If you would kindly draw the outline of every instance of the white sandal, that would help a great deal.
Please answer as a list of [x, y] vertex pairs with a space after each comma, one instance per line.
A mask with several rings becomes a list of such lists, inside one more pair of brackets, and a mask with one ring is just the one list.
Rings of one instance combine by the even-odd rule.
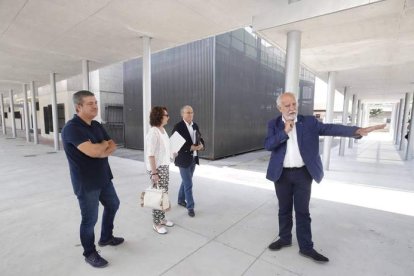
[[164, 225], [168, 227], [173, 227], [174, 225], [175, 224], [171, 221], [167, 220], [162, 220], [161, 223], [161, 225]]
[[153, 230], [160, 234], [166, 234], [168, 232], [166, 228], [162, 226], [158, 228], [157, 225], [153, 224]]

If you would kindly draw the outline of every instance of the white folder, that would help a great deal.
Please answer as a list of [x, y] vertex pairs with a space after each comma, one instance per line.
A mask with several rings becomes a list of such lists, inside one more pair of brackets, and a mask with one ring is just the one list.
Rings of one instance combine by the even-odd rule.
[[185, 143], [187, 141], [176, 131], [171, 135], [170, 140], [170, 151], [171, 155], [174, 153], [178, 153], [178, 152]]

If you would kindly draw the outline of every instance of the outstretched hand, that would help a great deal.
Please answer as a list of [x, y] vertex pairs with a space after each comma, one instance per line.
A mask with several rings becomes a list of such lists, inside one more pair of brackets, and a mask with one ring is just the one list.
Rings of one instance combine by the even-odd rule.
[[382, 124], [380, 125], [376, 125], [364, 128], [360, 128], [356, 130], [355, 134], [358, 135], [363, 136], [367, 136], [368, 134], [369, 133], [376, 130], [383, 129], [385, 128], [386, 124]]

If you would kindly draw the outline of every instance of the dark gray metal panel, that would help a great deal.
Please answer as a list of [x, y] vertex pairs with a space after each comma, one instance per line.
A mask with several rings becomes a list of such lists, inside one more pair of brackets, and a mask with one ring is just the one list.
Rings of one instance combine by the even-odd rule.
[[143, 102], [142, 95], [142, 59], [134, 59], [124, 63], [124, 109], [125, 131], [125, 147], [133, 149], [143, 149], [143, 115], [142, 106]]
[[[198, 123], [201, 132], [206, 143], [206, 150], [201, 155], [207, 158], [211, 158], [212, 154], [212, 122], [213, 58], [213, 45], [214, 38], [209, 38], [153, 54], [151, 57], [152, 64], [151, 68], [152, 80], [152, 106], [158, 105], [167, 107], [170, 117], [169, 124], [165, 127], [170, 134], [174, 125], [181, 120], [180, 111], [181, 107], [185, 105], [191, 105], [195, 111], [194, 121]], [[124, 67], [125, 75], [124, 79], [126, 134], [126, 146], [129, 148], [143, 149], [142, 132], [142, 59], [134, 59], [136, 60], [126, 62]]]
[[152, 105], [165, 105], [169, 109], [170, 120], [166, 128], [169, 133], [171, 133], [173, 126], [181, 120], [180, 109], [185, 105], [192, 105], [194, 112], [194, 120], [199, 126], [206, 144], [206, 150], [201, 152], [201, 156], [207, 158], [211, 158], [213, 153], [212, 144], [212, 107], [213, 73], [213, 47], [214, 38], [208, 38], [154, 54], [152, 60], [153, 64], [152, 77]]
[[[157, 53], [152, 55], [152, 105], [162, 105], [168, 108], [171, 120], [165, 129], [170, 133], [174, 124], [180, 120], [180, 108], [187, 104], [193, 106], [195, 113], [195, 120], [199, 125], [208, 149], [200, 155], [205, 158], [214, 159], [263, 148], [263, 144], [267, 129], [267, 121], [279, 115], [276, 105], [276, 97], [283, 93], [285, 77], [285, 55], [280, 49], [264, 46], [260, 39], [242, 29], [233, 32], [195, 42]], [[126, 147], [139, 149], [143, 148], [142, 127], [142, 61], [137, 59], [124, 63], [125, 129]], [[301, 73], [299, 103], [299, 111], [303, 114], [313, 114], [314, 74], [302, 68]]]
[[214, 158], [218, 158], [263, 148], [264, 139], [267, 129], [266, 125], [269, 120], [277, 115], [276, 100], [277, 96], [283, 92], [284, 82], [284, 67], [285, 59], [284, 55], [280, 50], [262, 45], [261, 40], [254, 37], [243, 29], [224, 34], [216, 37], [216, 57], [215, 118], [215, 141]]
[[299, 113], [303, 115], [313, 115], [314, 105], [314, 99], [315, 79], [315, 75], [304, 67], [301, 67], [300, 79], [299, 83], [300, 89], [299, 93], [298, 102], [299, 107], [298, 108]]

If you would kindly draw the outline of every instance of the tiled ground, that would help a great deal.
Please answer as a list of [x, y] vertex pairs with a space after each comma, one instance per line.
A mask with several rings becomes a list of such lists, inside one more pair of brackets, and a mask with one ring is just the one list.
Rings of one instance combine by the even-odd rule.
[[[322, 183], [314, 185], [311, 206], [313, 234], [316, 249], [327, 255], [331, 261], [321, 265], [300, 256], [295, 238], [293, 246], [277, 252], [267, 251], [267, 245], [277, 236], [277, 204], [272, 184], [263, 178], [269, 156], [267, 152], [261, 151], [215, 161], [203, 161], [201, 166], [196, 169], [194, 193], [196, 201], [196, 218], [190, 218], [182, 207], [176, 205], [175, 200], [180, 181], [176, 168], [171, 165], [170, 195], [173, 200], [173, 209], [167, 216], [177, 224], [167, 235], [162, 236], [152, 231], [150, 211], [138, 206], [138, 195], [149, 183], [141, 161], [111, 156], [110, 161], [115, 178], [114, 182], [121, 200], [121, 206], [116, 219], [115, 234], [125, 237], [126, 243], [116, 248], [101, 247], [101, 254], [111, 262], [107, 268], [98, 270], [87, 265], [82, 258], [78, 232], [80, 218], [78, 206], [70, 184], [67, 162], [63, 152], [53, 153], [51, 146], [27, 144], [24, 139], [8, 139], [0, 134], [0, 233], [1, 239], [0, 262], [0, 274], [5, 276], [44, 275], [206, 275], [347, 275], [404, 276], [413, 275], [414, 265], [414, 161], [403, 162], [386, 134], [380, 133], [363, 140], [351, 150], [347, 150], [345, 158], [337, 156], [338, 148], [333, 148], [331, 166]], [[128, 155], [132, 154], [122, 150], [121, 154]], [[99, 224], [96, 228], [97, 235], [100, 229]]]

